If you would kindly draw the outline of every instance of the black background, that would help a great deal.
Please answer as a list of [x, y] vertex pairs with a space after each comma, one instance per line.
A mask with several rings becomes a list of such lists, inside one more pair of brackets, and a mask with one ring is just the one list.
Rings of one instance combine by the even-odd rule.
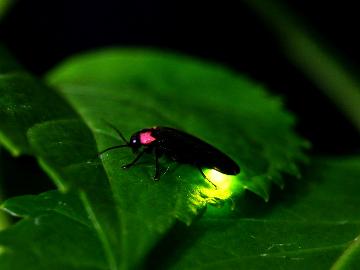
[[[67, 0], [60, 1], [38, 0], [19, 0], [2, 22], [0, 29], [0, 38], [22, 64], [33, 73], [40, 76], [64, 58], [78, 52], [105, 46], [129, 46], [152, 47], [174, 51], [221, 63], [230, 67], [265, 85], [271, 92], [284, 97], [286, 107], [298, 116], [297, 130], [313, 143], [312, 153], [317, 155], [334, 154], [350, 154], [359, 153], [360, 145], [357, 131], [342, 113], [294, 65], [285, 58], [276, 39], [257, 15], [244, 4], [233, 1], [233, 4], [217, 1], [213, 3], [195, 1], [187, 3], [186, 1], [152, 1], [148, 0], [118, 1], [105, 0], [101, 1]], [[359, 22], [356, 2], [300, 1], [287, 1], [292, 10], [319, 34], [319, 38], [348, 63], [351, 70], [357, 74], [360, 57], [358, 50], [360, 43], [357, 39]]]
[[[264, 85], [273, 93], [284, 97], [286, 107], [296, 115], [298, 120], [297, 130], [312, 143], [312, 155], [343, 155], [358, 154], [360, 150], [360, 140], [356, 130], [342, 113], [284, 55], [276, 39], [259, 17], [240, 1], [233, 1], [232, 5], [225, 1], [205, 2], [134, 0], [129, 1], [113, 0], [92, 1], [80, 0], [19, 0], [0, 24], [0, 42], [4, 43], [21, 63], [34, 74], [40, 76], [63, 59], [75, 53], [106, 46], [132, 46], [151, 47], [169, 50], [224, 64]], [[356, 1], [344, 1], [282, 0], [315, 31], [319, 34], [319, 38], [347, 62], [348, 66], [355, 74], [359, 74], [360, 49], [359, 32], [359, 12]], [[4, 181], [5, 198], [23, 194], [37, 193], [55, 188], [33, 158], [24, 156], [13, 160], [6, 151], [0, 151], [0, 159], [4, 175], [9, 176], [9, 181]], [[155, 250], [154, 258], [165, 257], [170, 255], [163, 249]], [[175, 229], [176, 235], [170, 233], [170, 243], [174, 246], [174, 237], [180, 237]]]

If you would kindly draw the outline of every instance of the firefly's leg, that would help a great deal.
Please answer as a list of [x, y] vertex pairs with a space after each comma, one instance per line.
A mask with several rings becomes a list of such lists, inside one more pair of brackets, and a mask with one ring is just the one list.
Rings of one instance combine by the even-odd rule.
[[160, 178], [159, 162], [159, 156], [160, 156], [159, 152], [155, 149], [155, 173], [154, 177], [153, 177], [155, 181], [159, 180]]
[[204, 178], [205, 179], [209, 182], [217, 189], [217, 186], [209, 179], [208, 179], [202, 170], [201, 167], [198, 167], [199, 170], [201, 174]]
[[132, 162], [128, 164], [122, 166], [123, 169], [125, 169], [129, 168], [135, 164], [141, 157], [144, 153], [144, 151], [140, 152]]

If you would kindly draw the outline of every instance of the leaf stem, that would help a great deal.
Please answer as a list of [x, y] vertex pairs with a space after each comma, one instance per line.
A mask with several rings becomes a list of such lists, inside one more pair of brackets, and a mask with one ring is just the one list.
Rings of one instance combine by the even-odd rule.
[[14, 1], [6, 0], [0, 0], [0, 19], [2, 19], [2, 18], [6, 13], [8, 9], [9, 9], [11, 4], [13, 4]]
[[360, 132], [360, 84], [356, 77], [351, 72], [317, 39], [315, 34], [306, 29], [305, 24], [284, 6], [275, 1], [267, 0], [245, 0], [248, 6], [254, 10], [266, 23], [273, 32], [277, 34], [287, 56], [305, 75], [315, 83], [318, 87], [349, 119]]

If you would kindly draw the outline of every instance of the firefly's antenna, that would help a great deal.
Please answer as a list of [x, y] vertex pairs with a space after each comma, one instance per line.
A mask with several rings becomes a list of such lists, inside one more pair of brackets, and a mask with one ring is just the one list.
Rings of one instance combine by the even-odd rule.
[[118, 135], [125, 143], [127, 145], [129, 145], [128, 141], [127, 141], [123, 135], [115, 126], [110, 123], [106, 121], [104, 122], [115, 131]]
[[119, 145], [110, 147], [105, 149], [98, 153], [98, 157], [99, 156], [103, 154], [108, 151], [119, 148], [125, 147], [129, 147], [129, 145], [127, 144], [125, 145]]
[[103, 154], [108, 151], [120, 148], [126, 147], [130, 147], [129, 142], [127, 142], [127, 141], [123, 135], [115, 126], [108, 122], [104, 120], [105, 123], [115, 131], [120, 138], [125, 142], [125, 145], [118, 145], [107, 148], [98, 153], [98, 157], [99, 156]]

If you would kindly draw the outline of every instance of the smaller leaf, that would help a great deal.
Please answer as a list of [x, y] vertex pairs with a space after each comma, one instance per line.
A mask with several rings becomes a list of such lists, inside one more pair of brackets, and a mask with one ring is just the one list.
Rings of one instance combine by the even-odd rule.
[[21, 221], [8, 229], [0, 232], [0, 264], [2, 270], [25, 269], [33, 270], [52, 269], [58, 270], [65, 269], [104, 270], [108, 268], [104, 254], [95, 231], [91, 225], [92, 224], [82, 207], [82, 203], [78, 198], [72, 194], [63, 195], [56, 191], [51, 191], [35, 196], [24, 196], [11, 199], [5, 202], [1, 207], [13, 215], [24, 217]]
[[0, 143], [15, 156], [21, 153], [31, 154], [31, 150], [27, 142], [26, 133], [28, 129], [37, 123], [49, 120], [70, 118], [76, 116], [69, 105], [68, 107], [57, 94], [49, 89], [39, 81], [20, 69], [16, 63], [0, 46], [0, 117], [1, 121], [0, 126]]
[[24, 218], [41, 216], [41, 215], [52, 212], [55, 212], [79, 221], [80, 222], [89, 226], [91, 225], [88, 218], [78, 197], [74, 193], [63, 194], [56, 191], [50, 191], [37, 195], [28, 195], [20, 196], [6, 200], [1, 206], [5, 210], [15, 216]]
[[[115, 206], [103, 168], [100, 164], [87, 163], [89, 154], [93, 150], [92, 158], [97, 156], [94, 142], [89, 131], [78, 116], [64, 99], [50, 88], [20, 68], [5, 50], [1, 49], [0, 53], [4, 55], [5, 62], [0, 62], [0, 89], [0, 133], [0, 141], [14, 156], [25, 153], [35, 155], [44, 169], [62, 191], [69, 191], [70, 187], [78, 192], [85, 208], [92, 221], [102, 245], [98, 247], [104, 250], [110, 269], [115, 269], [121, 263], [116, 260], [121, 260], [120, 233], [121, 231]], [[76, 139], [73, 150], [69, 152], [73, 157], [70, 161], [75, 157], [79, 164], [73, 164], [72, 172], [64, 169], [64, 165], [71, 165], [60, 158], [65, 156], [60, 146], [58, 152], [54, 151], [43, 154], [40, 146], [46, 146], [53, 150], [56, 145], [61, 146], [61, 141], [47, 141], [46, 133], [53, 134], [52, 130], [60, 130], [64, 127], [64, 123], [74, 123], [78, 123], [74, 126], [69, 125], [70, 131], [65, 131], [58, 133], [65, 136], [72, 143]], [[87, 138], [88, 142], [82, 149], [88, 148], [85, 152], [77, 151], [80, 144]], [[31, 137], [31, 131], [37, 129], [39, 137]], [[75, 136], [73, 140], [65, 135], [69, 133]], [[66, 177], [72, 175], [68, 178], [75, 181], [71, 185]], [[59, 127], [55, 124], [59, 122]]]

